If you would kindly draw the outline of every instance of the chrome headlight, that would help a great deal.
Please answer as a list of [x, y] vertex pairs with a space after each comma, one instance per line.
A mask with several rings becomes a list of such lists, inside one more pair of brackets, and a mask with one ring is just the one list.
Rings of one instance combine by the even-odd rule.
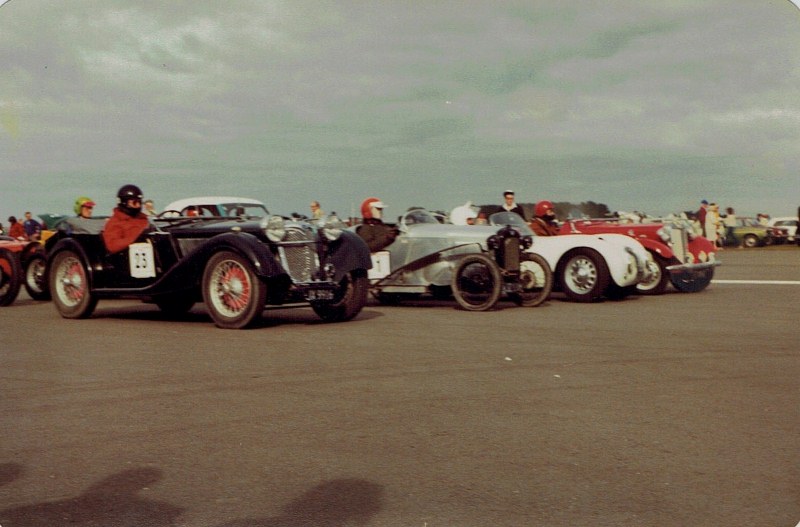
[[270, 217], [266, 217], [261, 220], [261, 227], [270, 241], [278, 243], [283, 240], [286, 234], [286, 230], [283, 218], [279, 216], [272, 216]]
[[522, 245], [523, 249], [529, 249], [533, 244], [533, 237], [529, 235], [527, 235], [522, 237]]
[[662, 241], [668, 244], [671, 240], [670, 231], [669, 227], [665, 225], [665, 226], [658, 229], [657, 234]]
[[326, 239], [330, 241], [337, 240], [342, 234], [346, 226], [336, 215], [329, 215], [322, 227], [322, 232]]

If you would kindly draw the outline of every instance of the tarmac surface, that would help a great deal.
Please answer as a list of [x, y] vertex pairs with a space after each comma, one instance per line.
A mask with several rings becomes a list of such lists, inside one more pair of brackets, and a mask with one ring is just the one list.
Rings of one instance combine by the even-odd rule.
[[24, 295], [0, 313], [0, 526], [274, 527], [279, 526], [796, 526], [800, 513], [800, 247], [723, 251], [714, 282], [706, 291], [585, 304], [570, 303], [557, 294], [540, 308], [520, 308], [503, 301], [495, 312], [473, 313], [455, 309], [455, 302], [425, 301], [385, 307], [371, 302], [353, 322], [322, 324], [309, 308], [264, 311], [264, 325], [248, 331], [217, 330], [199, 304], [182, 320], [167, 320], [154, 306], [126, 301], [101, 301], [89, 320], [62, 320], [50, 303], [35, 302]]

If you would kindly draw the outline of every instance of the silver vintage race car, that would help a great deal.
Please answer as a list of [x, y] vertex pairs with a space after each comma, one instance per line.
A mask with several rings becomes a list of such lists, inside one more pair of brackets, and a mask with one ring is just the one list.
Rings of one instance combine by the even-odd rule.
[[[491, 215], [489, 225], [465, 225], [441, 224], [429, 211], [416, 209], [405, 213], [396, 225], [399, 233], [394, 241], [383, 250], [372, 254], [373, 269], [369, 272], [371, 291], [381, 302], [395, 302], [405, 295], [430, 294], [437, 297], [448, 296], [452, 293], [460, 303], [462, 276], [458, 273], [467, 265], [461, 265], [467, 255], [495, 253], [500, 229], [510, 227], [518, 233], [524, 245], [519, 259], [522, 279], [523, 289], [535, 288], [537, 300], [541, 303], [542, 290], [550, 291], [548, 274], [553, 273], [552, 287], [562, 291], [569, 299], [580, 302], [591, 302], [602, 297], [619, 298], [635, 292], [636, 285], [650, 276], [648, 263], [653, 259], [640, 243], [624, 235], [582, 235], [549, 237], [535, 236], [522, 218], [515, 214], [504, 212]], [[520, 299], [514, 290], [507, 291], [510, 300]], [[483, 270], [484, 277], [491, 274], [490, 270]]]

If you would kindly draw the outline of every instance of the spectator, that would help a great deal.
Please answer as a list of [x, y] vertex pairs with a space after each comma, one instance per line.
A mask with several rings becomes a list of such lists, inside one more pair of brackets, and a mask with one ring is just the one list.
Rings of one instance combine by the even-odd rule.
[[318, 201], [315, 200], [310, 203], [311, 215], [311, 220], [323, 220], [325, 215], [324, 212], [320, 207], [320, 205]]
[[25, 220], [23, 223], [23, 227], [26, 235], [29, 240], [36, 241], [40, 240], [41, 234], [42, 226], [37, 220], [33, 219], [30, 211], [26, 211], [24, 217], [25, 215]]
[[723, 245], [736, 245], [736, 242], [734, 234], [734, 229], [737, 225], [737, 218], [734, 210], [731, 206], [726, 209], [726, 216], [724, 217], [723, 224], [725, 228], [725, 234], [724, 241]]
[[8, 217], [9, 227], [8, 235], [16, 239], [23, 240], [27, 240], [27, 236], [24, 228], [22, 224], [18, 222], [15, 216]]
[[4, 235], [5, 233], [5, 231], [2, 223], [0, 221], [0, 235]]
[[706, 238], [706, 217], [708, 210], [709, 203], [706, 199], [702, 199], [700, 208], [695, 215], [698, 222], [700, 226], [702, 235]]
[[117, 195], [118, 205], [113, 211], [112, 215], [107, 221], [102, 236], [107, 249], [111, 254], [119, 252], [125, 249], [132, 243], [148, 228], [149, 224], [147, 216], [141, 212], [142, 206], [142, 192], [137, 186], [128, 184], [120, 188]]
[[711, 203], [708, 207], [705, 218], [704, 228], [705, 232], [705, 237], [716, 246], [718, 241], [718, 229], [720, 225], [719, 208], [716, 203]]
[[504, 197], [504, 202], [501, 206], [502, 210], [509, 212], [516, 213], [525, 220], [525, 215], [522, 207], [515, 202], [515, 194], [513, 190], [506, 190], [503, 195]]
[[143, 204], [143, 213], [147, 216], [154, 217], [158, 215], [154, 207], [154, 203], [152, 199], [146, 199]]
[[537, 203], [535, 207], [534, 217], [529, 224], [534, 233], [541, 236], [556, 236], [559, 232], [559, 226], [557, 221], [553, 203], [549, 201], [545, 200]]
[[364, 200], [361, 205], [361, 210], [363, 219], [361, 225], [357, 228], [357, 233], [367, 244], [371, 252], [376, 252], [381, 250], [391, 244], [395, 239], [398, 233], [396, 227], [384, 223], [382, 219], [382, 212], [385, 207], [384, 203], [377, 198], [372, 197]]

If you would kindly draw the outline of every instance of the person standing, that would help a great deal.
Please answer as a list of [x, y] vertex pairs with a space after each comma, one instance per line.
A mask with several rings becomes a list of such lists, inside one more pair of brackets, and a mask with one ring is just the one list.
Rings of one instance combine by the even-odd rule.
[[113, 211], [112, 215], [107, 221], [101, 236], [109, 253], [113, 254], [124, 250], [140, 236], [149, 226], [148, 217], [142, 213], [142, 192], [137, 186], [129, 184], [120, 188], [117, 195], [118, 205]]
[[700, 208], [696, 214], [696, 218], [700, 225], [702, 236], [706, 237], [706, 218], [708, 211], [709, 202], [703, 198]]
[[40, 239], [41, 235], [42, 225], [36, 220], [32, 218], [32, 214], [30, 211], [26, 211], [24, 217], [25, 215], [25, 221], [23, 222], [23, 226], [26, 235], [29, 240], [36, 241]]
[[714, 203], [710, 203], [705, 216], [704, 229], [706, 238], [716, 246], [718, 239], [718, 228], [720, 224], [719, 213], [719, 207]]
[[324, 219], [325, 213], [320, 207], [320, 205], [318, 201], [315, 200], [310, 203], [311, 217], [312, 220], [320, 220]]
[[505, 211], [515, 213], [524, 219], [525, 219], [525, 215], [522, 207], [515, 202], [515, 194], [513, 190], [506, 190], [503, 194], [504, 199], [504, 203], [501, 205], [501, 209]]
[[157, 213], [154, 207], [154, 203], [152, 199], [148, 199], [143, 202], [143, 209], [142, 211], [146, 216], [153, 217], [157, 216]]
[[734, 210], [731, 206], [726, 209], [726, 215], [723, 220], [723, 224], [725, 228], [725, 234], [723, 242], [723, 245], [736, 245], [736, 242], [734, 234], [734, 229], [737, 225], [737, 218]]

